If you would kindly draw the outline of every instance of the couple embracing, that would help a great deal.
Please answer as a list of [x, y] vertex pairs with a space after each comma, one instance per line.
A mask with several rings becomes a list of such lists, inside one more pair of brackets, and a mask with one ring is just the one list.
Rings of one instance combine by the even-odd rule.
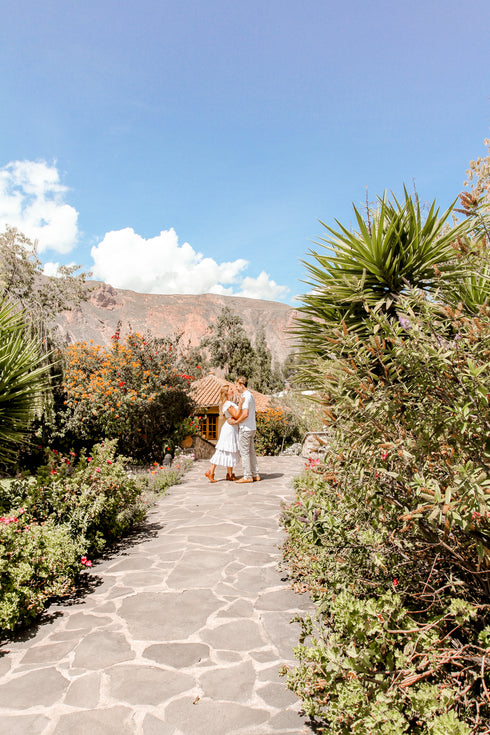
[[[222, 387], [220, 394], [220, 411], [227, 421], [222, 428], [215, 452], [210, 461], [210, 468], [205, 474], [211, 482], [215, 482], [214, 473], [217, 465], [228, 467], [226, 479], [235, 481], [239, 483], [248, 483], [261, 480], [258, 471], [254, 443], [254, 439], [256, 431], [255, 412], [255, 401], [252, 393], [247, 389], [247, 377], [240, 377], [236, 380], [235, 387], [240, 396], [238, 405], [232, 401], [233, 395], [233, 389], [231, 385]], [[233, 468], [241, 458], [244, 477], [237, 479], [233, 473]]]

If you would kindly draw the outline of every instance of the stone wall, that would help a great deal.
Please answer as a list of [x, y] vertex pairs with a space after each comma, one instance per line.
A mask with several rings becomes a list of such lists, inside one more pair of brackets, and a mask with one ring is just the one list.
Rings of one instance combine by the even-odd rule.
[[200, 459], [209, 460], [215, 452], [215, 446], [210, 442], [198, 435], [192, 436], [192, 447], [186, 448], [185, 453], [190, 453], [191, 451], [194, 455], [196, 460], [202, 460]]
[[320, 458], [325, 455], [329, 442], [329, 436], [328, 432], [322, 432], [310, 432], [305, 435], [302, 447], [301, 456], [308, 458]]

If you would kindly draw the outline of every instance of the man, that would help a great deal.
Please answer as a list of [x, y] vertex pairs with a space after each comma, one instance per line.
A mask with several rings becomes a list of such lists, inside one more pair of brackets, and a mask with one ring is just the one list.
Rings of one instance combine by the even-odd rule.
[[231, 424], [239, 424], [239, 445], [243, 471], [243, 477], [235, 481], [238, 483], [248, 483], [261, 480], [258, 471], [257, 462], [254, 445], [254, 439], [256, 431], [255, 410], [255, 401], [253, 395], [247, 388], [247, 378], [242, 376], [236, 380], [236, 388], [240, 395], [239, 409], [241, 407], [241, 412], [238, 418], [227, 420]]

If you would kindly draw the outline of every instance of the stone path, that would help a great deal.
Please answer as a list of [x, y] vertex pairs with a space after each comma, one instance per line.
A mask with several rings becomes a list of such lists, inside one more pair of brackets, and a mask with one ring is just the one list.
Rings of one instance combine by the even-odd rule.
[[76, 600], [49, 608], [45, 621], [22, 637], [3, 646], [0, 661], [0, 734], [5, 735], [241, 735], [298, 735], [311, 732], [299, 714], [300, 704], [277, 673], [284, 663], [293, 663], [292, 647], [297, 644], [298, 625], [289, 623], [294, 614], [311, 608], [309, 600], [292, 592], [278, 567], [282, 534], [278, 524], [282, 500], [292, 500], [291, 478], [302, 469], [303, 460], [297, 457], [261, 458], [261, 483], [238, 485], [223, 480], [210, 485], [202, 474], [209, 464], [197, 461], [181, 485], [174, 486], [150, 513], [144, 530], [116, 554], [96, 564], [88, 574], [88, 592]]

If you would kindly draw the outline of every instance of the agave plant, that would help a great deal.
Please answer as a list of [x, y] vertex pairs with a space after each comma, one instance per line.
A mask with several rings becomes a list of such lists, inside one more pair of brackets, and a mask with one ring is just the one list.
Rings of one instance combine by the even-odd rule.
[[40, 349], [39, 341], [29, 336], [22, 314], [11, 305], [4, 301], [0, 303], [0, 463], [14, 461], [16, 449], [20, 443], [24, 441], [31, 420], [42, 405], [49, 379], [48, 374], [50, 367]]
[[[311, 280], [306, 281], [313, 289], [302, 297], [303, 304], [299, 308], [300, 315], [296, 321], [295, 333], [299, 338], [304, 357], [328, 357], [332, 332], [340, 327], [362, 334], [367, 310], [372, 308], [381, 309], [397, 318], [397, 298], [409, 287], [415, 287], [429, 294], [453, 284], [453, 299], [466, 271], [453, 246], [457, 238], [465, 236], [471, 230], [471, 222], [467, 220], [451, 227], [447, 222], [454, 205], [440, 215], [434, 201], [426, 215], [422, 213], [419, 201], [404, 189], [404, 201], [400, 202], [394, 197], [390, 202], [386, 195], [378, 200], [377, 210], [366, 222], [354, 206], [357, 230], [351, 232], [337, 220], [338, 231], [321, 222], [329, 237], [319, 239], [320, 251], [310, 250], [312, 261], [304, 261]], [[479, 284], [485, 288], [485, 279]]]

